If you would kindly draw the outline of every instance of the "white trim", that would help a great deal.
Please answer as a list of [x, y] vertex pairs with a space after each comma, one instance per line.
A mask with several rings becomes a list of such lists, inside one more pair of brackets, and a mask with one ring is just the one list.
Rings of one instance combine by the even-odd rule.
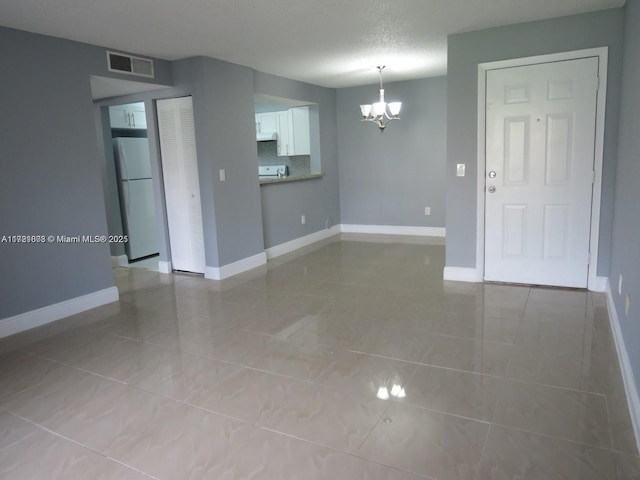
[[172, 266], [170, 261], [159, 261], [158, 264], [158, 269], [159, 273], [168, 274], [172, 273]]
[[[596, 48], [492, 62], [478, 64], [478, 114], [477, 123], [478, 127], [477, 148], [477, 209], [476, 268], [484, 279], [484, 253], [485, 195], [484, 191], [485, 183], [484, 175], [486, 163], [485, 153], [486, 111], [486, 72], [490, 70], [591, 57], [599, 57], [599, 87], [597, 95], [594, 161], [595, 178], [592, 197], [590, 246], [591, 252], [591, 265], [598, 266], [598, 256], [601, 192], [602, 188], [602, 170], [604, 150], [604, 137], [607, 79], [608, 47]], [[597, 277], [597, 268], [589, 268], [587, 283], [589, 290], [600, 291], [601, 284]]]
[[113, 268], [117, 267], [128, 266], [128, 257], [125, 255], [122, 255], [118, 256], [111, 256], [111, 264]]
[[275, 258], [297, 250], [313, 244], [317, 242], [339, 234], [342, 230], [340, 225], [336, 225], [330, 228], [318, 231], [305, 236], [294, 239], [269, 248], [265, 250], [267, 259]]
[[608, 311], [615, 344], [623, 379], [624, 386], [632, 424], [635, 436], [638, 451], [640, 451], [640, 398], [634, 375], [631, 366], [631, 362], [626, 347], [620, 326], [619, 320], [613, 299], [610, 282], [607, 279], [606, 286], [606, 294]]
[[443, 273], [443, 279], [446, 281], [457, 281], [464, 282], [483, 283], [483, 276], [481, 272], [474, 268], [456, 267], [449, 266], [445, 266]]
[[204, 277], [208, 279], [217, 280], [222, 280], [263, 265], [267, 263], [267, 257], [264, 252], [220, 267], [213, 267], [205, 266]]
[[446, 229], [442, 227], [401, 226], [371, 225], [343, 224], [342, 223], [341, 228], [342, 233], [353, 233], [376, 234], [399, 235], [423, 236], [442, 237], [446, 237]]
[[30, 329], [79, 313], [110, 303], [115, 302], [119, 300], [119, 294], [117, 288], [115, 286], [37, 309], [0, 320], [0, 338], [15, 334]]
[[606, 292], [607, 288], [608, 281], [608, 277], [597, 276], [593, 285], [589, 284], [589, 290], [596, 292]]

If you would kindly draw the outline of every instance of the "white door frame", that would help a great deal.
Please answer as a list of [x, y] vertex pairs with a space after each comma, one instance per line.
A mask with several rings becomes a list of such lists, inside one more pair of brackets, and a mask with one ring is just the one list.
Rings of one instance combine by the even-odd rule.
[[499, 61], [478, 64], [478, 92], [477, 179], [477, 204], [476, 277], [479, 282], [484, 281], [485, 231], [485, 180], [486, 152], [485, 148], [486, 128], [486, 74], [488, 70], [498, 69], [592, 57], [599, 57], [598, 65], [599, 87], [597, 93], [594, 163], [595, 176], [593, 190], [591, 210], [590, 259], [588, 278], [588, 289], [594, 291], [606, 291], [606, 277], [597, 277], [602, 179], [607, 78], [608, 47], [596, 48]]

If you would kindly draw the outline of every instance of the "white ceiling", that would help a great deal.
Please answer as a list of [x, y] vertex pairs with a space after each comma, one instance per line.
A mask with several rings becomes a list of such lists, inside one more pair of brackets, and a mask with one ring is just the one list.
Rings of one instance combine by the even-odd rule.
[[203, 55], [251, 67], [257, 70], [319, 85], [335, 88], [376, 83], [377, 79], [376, 65], [386, 65], [385, 82], [442, 75], [446, 74], [446, 38], [448, 34], [622, 6], [626, 0], [0, 0], [0, 25], [108, 47], [125, 52], [171, 60]]

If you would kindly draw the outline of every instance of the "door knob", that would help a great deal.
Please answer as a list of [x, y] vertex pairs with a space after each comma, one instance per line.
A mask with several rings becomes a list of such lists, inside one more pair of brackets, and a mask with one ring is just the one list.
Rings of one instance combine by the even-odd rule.
[[488, 192], [490, 193], [494, 193], [496, 191], [496, 187], [494, 186], [489, 186], [488, 188]]
[[496, 172], [492, 170], [488, 174], [489, 178], [495, 178], [497, 174], [496, 173]]

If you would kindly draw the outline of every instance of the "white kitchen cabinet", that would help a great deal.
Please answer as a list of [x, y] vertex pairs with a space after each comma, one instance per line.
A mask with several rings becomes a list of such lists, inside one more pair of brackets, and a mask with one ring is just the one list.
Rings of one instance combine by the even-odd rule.
[[277, 128], [277, 156], [285, 156], [294, 155], [289, 151], [294, 149], [292, 144], [291, 146], [292, 138], [291, 140], [290, 129], [289, 111], [276, 112]]
[[256, 133], [272, 133], [277, 131], [276, 112], [267, 112], [265, 113], [259, 113], [255, 115], [256, 123]]
[[290, 110], [292, 117], [292, 126], [293, 144], [294, 146], [292, 155], [310, 155], [310, 135], [309, 112], [309, 108], [305, 106], [306, 107], [295, 107]]
[[309, 107], [296, 107], [285, 111], [276, 112], [278, 141], [277, 152], [278, 156], [310, 155]]
[[112, 129], [146, 129], [147, 127], [145, 107], [143, 102], [139, 102], [131, 104], [120, 105], [109, 107], [110, 124]]

